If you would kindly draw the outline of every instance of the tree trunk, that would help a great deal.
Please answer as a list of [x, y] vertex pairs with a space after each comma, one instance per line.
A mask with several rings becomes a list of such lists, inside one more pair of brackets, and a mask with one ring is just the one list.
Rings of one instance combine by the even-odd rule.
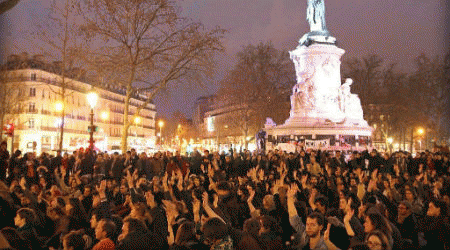
[[128, 137], [129, 121], [128, 117], [129, 111], [129, 104], [131, 96], [131, 92], [132, 92], [131, 88], [131, 84], [130, 83], [127, 87], [125, 100], [124, 111], [123, 124], [123, 128], [121, 140], [121, 147], [122, 153], [125, 153], [127, 151], [128, 145], [128, 140], [127, 142]]
[[62, 153], [63, 147], [64, 129], [65, 121], [65, 99], [63, 99], [63, 108], [61, 112], [61, 117], [60, 132], [59, 145], [59, 149]]
[[4, 140], [3, 139], [3, 135], [4, 123], [4, 116], [3, 112], [5, 111], [2, 111], [2, 114], [0, 116], [0, 127], [1, 125], [0, 130], [0, 141]]

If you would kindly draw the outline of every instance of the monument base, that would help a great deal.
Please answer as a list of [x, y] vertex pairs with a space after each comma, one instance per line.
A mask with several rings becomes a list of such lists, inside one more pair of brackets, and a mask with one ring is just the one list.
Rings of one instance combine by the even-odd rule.
[[373, 128], [367, 125], [359, 125], [344, 123], [340, 124], [318, 118], [308, 118], [298, 119], [288, 119], [285, 124], [277, 126], [266, 126], [265, 128], [267, 145], [266, 150], [275, 149], [277, 148], [283, 150], [283, 147], [278, 146], [288, 144], [293, 145], [296, 147], [319, 149], [332, 150], [354, 150], [361, 151], [371, 147], [371, 135], [373, 131]]

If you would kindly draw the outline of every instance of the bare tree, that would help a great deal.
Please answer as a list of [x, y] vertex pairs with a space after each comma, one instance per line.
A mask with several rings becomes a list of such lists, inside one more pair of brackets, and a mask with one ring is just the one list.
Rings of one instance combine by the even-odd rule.
[[352, 89], [361, 99], [362, 105], [364, 106], [375, 103], [380, 95], [380, 91], [379, 84], [382, 77], [383, 67], [383, 59], [376, 55], [370, 55], [361, 59], [353, 58], [349, 60], [343, 61], [342, 66], [342, 75], [343, 79], [350, 77], [354, 80], [354, 84], [352, 85]]
[[[234, 68], [230, 71], [223, 81], [219, 95], [219, 97], [224, 107], [232, 107], [234, 114], [227, 122], [232, 126], [240, 129], [244, 138], [257, 132], [263, 125], [266, 117], [271, 117], [277, 122], [281, 122], [288, 117], [290, 88], [295, 84], [295, 75], [294, 66], [286, 52], [281, 52], [274, 48], [271, 42], [257, 44], [256, 46], [250, 45], [246, 47], [237, 55], [238, 61]], [[244, 139], [246, 148], [247, 141]]]
[[2, 0], [4, 1], [0, 2], [0, 15], [7, 11], [8, 11], [17, 5], [20, 1], [21, 0]]
[[[81, 2], [78, 9], [84, 21], [82, 29], [90, 41], [90, 48], [96, 48], [88, 53], [90, 63], [98, 68], [97, 73], [104, 79], [120, 86], [126, 90], [121, 147], [124, 152], [127, 148], [128, 130], [130, 126], [130, 115], [138, 116], [141, 108], [145, 108], [158, 92], [167, 88], [169, 84], [177, 82], [192, 82], [199, 79], [198, 77], [210, 71], [213, 65], [212, 59], [215, 52], [222, 50], [221, 39], [225, 30], [218, 28], [208, 30], [204, 28], [202, 24], [193, 22], [180, 16], [174, 1], [168, 0], [135, 0], [131, 1], [117, 0], [86, 0]], [[148, 99], [134, 111], [130, 109], [130, 99], [137, 94], [144, 94]]]
[[386, 127], [380, 129], [385, 139], [394, 135], [406, 141], [406, 133], [411, 133], [416, 127], [420, 126], [427, 127], [428, 132], [434, 131], [434, 134], [438, 137], [445, 136], [448, 132], [448, 126], [446, 122], [449, 116], [448, 107], [450, 99], [450, 89], [448, 73], [450, 58], [449, 54], [442, 60], [438, 58], [431, 59], [423, 54], [415, 58], [416, 70], [408, 74], [400, 72], [394, 64], [385, 65], [383, 59], [376, 55], [371, 55], [362, 59], [352, 59], [343, 63], [343, 77], [350, 77], [355, 80], [354, 87], [354, 91], [360, 95], [363, 107], [367, 108], [369, 104], [380, 105], [384, 107], [383, 114], [383, 119], [379, 119], [379, 123]]
[[17, 84], [23, 80], [22, 76], [17, 74], [14, 70], [19, 69], [17, 64], [12, 63], [11, 65], [9, 60], [7, 63], [1, 66], [0, 71], [0, 129], [0, 138], [3, 138], [3, 128], [5, 125], [6, 119], [13, 120], [19, 114], [23, 111], [22, 107], [24, 102], [27, 100], [27, 96], [23, 87]]
[[436, 135], [440, 137], [448, 135], [448, 127], [450, 96], [450, 83], [448, 73], [450, 54], [443, 58], [438, 57], [431, 59], [423, 54], [416, 58], [416, 70], [410, 75], [408, 83], [409, 91], [409, 102], [414, 109], [420, 112], [427, 114], [428, 120], [424, 122], [422, 126], [427, 126], [430, 132], [432, 126]]
[[74, 80], [81, 80], [85, 75], [85, 71], [79, 67], [81, 46], [79, 31], [79, 27], [76, 21], [75, 10], [75, 5], [76, 1], [72, 0], [57, 1], [53, 0], [45, 24], [37, 24], [35, 33], [38, 44], [42, 45], [41, 48], [45, 57], [48, 60], [54, 61], [53, 66], [50, 70], [54, 73], [60, 75], [60, 81], [55, 85], [48, 84], [49, 89], [57, 96], [62, 105], [62, 109], [60, 113], [61, 123], [59, 129], [59, 141], [58, 146], [59, 150], [63, 150], [65, 119], [67, 108], [67, 101], [68, 97], [72, 96], [74, 92], [70, 88]]

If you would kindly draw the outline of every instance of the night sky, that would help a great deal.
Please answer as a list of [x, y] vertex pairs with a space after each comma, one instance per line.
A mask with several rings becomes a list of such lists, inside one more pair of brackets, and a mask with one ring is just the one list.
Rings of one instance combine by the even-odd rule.
[[[388, 62], [396, 62], [403, 71], [407, 72], [414, 69], [413, 59], [423, 52], [430, 57], [445, 54], [449, 47], [449, 3], [445, 0], [411, 0], [407, 1], [393, 0], [325, 0], [327, 26], [332, 35], [337, 38], [338, 46], [346, 50], [344, 58], [360, 57], [370, 54], [378, 54]], [[180, 110], [189, 117], [192, 113], [193, 104], [197, 97], [214, 93], [218, 88], [218, 83], [226, 70], [230, 68], [235, 61], [234, 56], [243, 46], [271, 40], [278, 50], [294, 50], [303, 34], [310, 30], [306, 20], [306, 0], [186, 0], [177, 1], [182, 10], [182, 15], [203, 23], [208, 27], [220, 26], [228, 30], [225, 41], [226, 53], [216, 58], [219, 62], [216, 76], [212, 82], [205, 83], [206, 86], [193, 89], [188, 89], [179, 84], [154, 100], [162, 116], [169, 117], [175, 110]], [[15, 8], [2, 16], [0, 20], [1, 27], [0, 40], [2, 44], [1, 56], [4, 60], [5, 55], [26, 51], [32, 54], [39, 52], [30, 40], [31, 28], [36, 19], [45, 18], [50, 0], [22, 0]]]

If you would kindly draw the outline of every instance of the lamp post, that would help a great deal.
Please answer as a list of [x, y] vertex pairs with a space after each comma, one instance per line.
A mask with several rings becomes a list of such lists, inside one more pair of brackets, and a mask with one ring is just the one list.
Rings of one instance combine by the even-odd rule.
[[91, 107], [90, 118], [90, 123], [91, 121], [89, 128], [90, 137], [89, 142], [89, 146], [90, 150], [94, 151], [94, 140], [93, 136], [95, 128], [94, 123], [94, 107], [96, 106], [98, 99], [98, 94], [94, 91], [93, 87], [89, 93], [88, 93], [86, 97], [90, 107]]
[[160, 145], [162, 145], [162, 128], [164, 125], [164, 121], [162, 120], [161, 119], [158, 123], [159, 128], [160, 132], [159, 131], [160, 137]]

